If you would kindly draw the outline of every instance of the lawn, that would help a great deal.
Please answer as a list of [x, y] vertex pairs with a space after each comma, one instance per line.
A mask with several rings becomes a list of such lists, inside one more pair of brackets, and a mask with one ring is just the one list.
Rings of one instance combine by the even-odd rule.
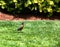
[[18, 28], [19, 26], [20, 25], [22, 21], [0, 21], [0, 47], [60, 47], [60, 21], [55, 20], [57, 21], [51, 21], [47, 20], [49, 21], [43, 20], [39, 20], [41, 21], [25, 21], [25, 25], [23, 30], [19, 33], [17, 30], [17, 26]]

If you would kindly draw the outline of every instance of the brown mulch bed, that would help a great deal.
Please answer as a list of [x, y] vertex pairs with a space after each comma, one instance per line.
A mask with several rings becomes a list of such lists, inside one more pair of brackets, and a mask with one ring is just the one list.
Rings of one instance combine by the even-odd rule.
[[54, 15], [50, 17], [47, 17], [43, 15], [45, 14], [40, 14], [36, 15], [28, 13], [29, 14], [25, 13], [27, 14], [18, 14], [14, 15], [5, 13], [4, 12], [0, 12], [0, 20], [60, 20], [60, 13], [54, 13]]

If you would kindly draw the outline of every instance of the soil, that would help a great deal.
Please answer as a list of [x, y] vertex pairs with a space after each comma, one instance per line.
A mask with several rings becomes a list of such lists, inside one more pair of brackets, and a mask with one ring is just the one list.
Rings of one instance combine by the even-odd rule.
[[54, 13], [53, 16], [49, 17], [48, 18], [45, 14], [45, 17], [43, 13], [39, 14], [35, 13], [35, 14], [28, 13], [22, 14], [15, 14], [15, 15], [3, 12], [0, 12], [0, 20], [60, 20], [60, 13]]

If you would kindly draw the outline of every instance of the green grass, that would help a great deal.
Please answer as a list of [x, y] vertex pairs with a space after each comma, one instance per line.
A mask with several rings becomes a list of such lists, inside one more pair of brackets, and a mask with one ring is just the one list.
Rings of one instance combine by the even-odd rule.
[[42, 21], [25, 21], [25, 25], [23, 30], [21, 31], [23, 32], [18, 33], [17, 29], [16, 31], [17, 27], [19, 27], [19, 25], [20, 25], [22, 21], [0, 21], [0, 47], [60, 47], [60, 21], [46, 21], [40, 20]]

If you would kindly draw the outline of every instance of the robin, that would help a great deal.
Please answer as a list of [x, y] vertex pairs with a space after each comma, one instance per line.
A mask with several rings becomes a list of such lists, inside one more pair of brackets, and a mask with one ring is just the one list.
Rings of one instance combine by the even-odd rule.
[[20, 31], [24, 28], [24, 22], [22, 22], [20, 26], [17, 30]]

